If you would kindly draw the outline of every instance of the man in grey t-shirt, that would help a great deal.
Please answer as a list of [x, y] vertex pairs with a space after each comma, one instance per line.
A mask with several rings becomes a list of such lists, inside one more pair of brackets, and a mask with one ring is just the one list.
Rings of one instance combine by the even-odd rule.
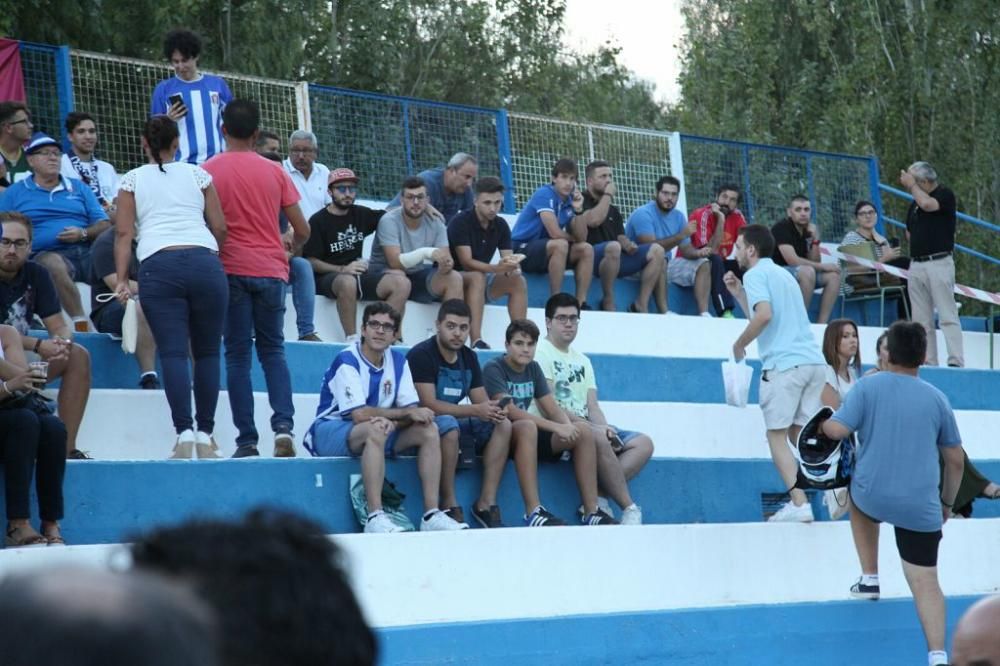
[[[929, 665], [946, 664], [945, 643], [945, 601], [938, 582], [936, 565], [942, 525], [947, 519], [959, 488], [964, 465], [960, 434], [948, 400], [939, 390], [918, 378], [918, 369], [926, 356], [927, 340], [925, 328], [914, 322], [895, 322], [887, 332], [888, 371], [861, 379], [846, 397], [840, 409], [822, 425], [826, 436], [840, 440], [856, 432], [858, 437], [857, 457], [850, 487], [850, 514], [852, 531], [863, 575], [851, 589], [852, 597], [878, 599], [880, 592], [878, 581], [878, 544], [879, 522], [884, 521], [894, 525], [905, 577], [913, 594], [929, 650]], [[939, 489], [939, 457], [945, 464]]]
[[387, 269], [404, 270], [411, 283], [410, 300], [426, 303], [463, 298], [463, 283], [461, 275], [454, 270], [446, 228], [443, 222], [427, 214], [427, 192], [423, 179], [409, 176], [402, 184], [401, 193], [402, 207], [386, 213], [379, 222], [373, 245], [369, 269], [362, 281], [362, 290], [369, 294], [370, 282], [377, 283]]

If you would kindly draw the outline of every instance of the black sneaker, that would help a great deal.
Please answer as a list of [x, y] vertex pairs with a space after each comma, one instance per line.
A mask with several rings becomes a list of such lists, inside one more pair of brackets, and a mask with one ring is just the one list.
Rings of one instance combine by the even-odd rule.
[[527, 527], [557, 526], [566, 526], [566, 522], [554, 515], [542, 506], [539, 506], [529, 515], [524, 516], [524, 521]]
[[139, 388], [146, 390], [156, 390], [161, 389], [161, 384], [157, 375], [153, 374], [147, 374], [140, 377]]
[[602, 510], [599, 509], [595, 512], [581, 517], [581, 523], [584, 525], [593, 526], [616, 525], [620, 523]]
[[497, 505], [491, 505], [487, 510], [479, 510], [473, 504], [472, 513], [476, 521], [484, 528], [498, 528], [505, 527], [502, 521], [500, 509]]
[[464, 514], [462, 507], [458, 506], [454, 506], [442, 511], [453, 520], [458, 523], [465, 523]]
[[862, 583], [860, 577], [857, 582], [851, 586], [850, 591], [851, 596], [858, 599], [877, 600], [880, 598], [880, 587], [878, 584], [874, 585], [867, 585]]
[[89, 460], [94, 459], [86, 452], [82, 451], [78, 449], [73, 449], [67, 453], [67, 459], [74, 460]]
[[591, 305], [585, 301], [580, 303], [579, 308], [582, 311], [592, 311], [593, 309]]
[[487, 350], [491, 349], [490, 346], [481, 339], [477, 339], [472, 345], [471, 348], [474, 350]]
[[256, 446], [248, 445], [246, 446], [238, 446], [231, 457], [234, 458], [257, 457], [260, 455]]

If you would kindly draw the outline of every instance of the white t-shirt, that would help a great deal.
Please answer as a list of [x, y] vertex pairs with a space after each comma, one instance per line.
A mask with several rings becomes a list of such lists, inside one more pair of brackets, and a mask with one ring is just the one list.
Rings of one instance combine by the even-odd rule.
[[64, 153], [61, 159], [61, 167], [60, 172], [63, 177], [81, 180], [93, 190], [91, 183], [96, 170], [96, 179], [100, 195], [109, 205], [117, 198], [120, 182], [119, 177], [115, 169], [110, 163], [97, 159], [88, 162], [80, 161], [83, 174], [75, 169], [68, 154]]
[[825, 368], [825, 381], [837, 392], [842, 402], [850, 391], [854, 386], [858, 379], [856, 371], [852, 366], [848, 366], [848, 377], [847, 379], [837, 374], [832, 366], [828, 365]]
[[184, 162], [174, 162], [164, 165], [165, 174], [156, 164], [147, 164], [128, 172], [121, 180], [120, 190], [134, 193], [136, 202], [137, 232], [138, 241], [137, 258], [141, 262], [163, 248], [176, 245], [195, 245], [218, 251], [218, 244], [209, 230], [204, 217], [205, 199], [203, 191], [211, 184], [212, 178], [203, 168]]
[[290, 159], [286, 158], [282, 164], [292, 181], [301, 198], [299, 204], [302, 213], [307, 221], [318, 211], [327, 206], [333, 200], [328, 190], [328, 180], [330, 172], [328, 167], [318, 162], [314, 162], [310, 176], [307, 180], [304, 175], [292, 165]]

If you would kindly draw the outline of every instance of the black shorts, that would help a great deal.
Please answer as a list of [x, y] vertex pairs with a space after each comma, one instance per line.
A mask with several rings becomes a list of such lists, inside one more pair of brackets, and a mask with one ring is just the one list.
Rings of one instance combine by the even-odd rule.
[[[316, 276], [316, 294], [328, 297], [334, 299], [336, 298], [332, 291], [332, 284], [340, 274], [332, 272]], [[357, 286], [357, 296], [359, 300], [362, 300], [361, 278], [356, 276], [355, 279]]]
[[520, 267], [523, 272], [530, 273], [547, 273], [548, 269], [549, 259], [547, 251], [547, 243], [552, 239], [544, 238], [541, 238], [530, 241], [524, 242], [515, 242], [513, 245], [513, 253], [525, 254], [525, 259], [521, 262]]
[[537, 437], [537, 459], [544, 462], [556, 462], [560, 460], [563, 452], [553, 450], [552, 443], [553, 433], [549, 431], [539, 429]]
[[[894, 526], [897, 549], [902, 560], [915, 566], [935, 567], [937, 564], [939, 545], [942, 535], [942, 531], [938, 530], [934, 532], [919, 532], [900, 527]], [[857, 511], [863, 516], [876, 523], [883, 522], [870, 516], [859, 509], [856, 504], [852, 504], [852, 510]]]
[[113, 300], [101, 305], [99, 309], [91, 312], [91, 319], [97, 332], [109, 334], [120, 339], [122, 336], [122, 324], [125, 312], [125, 306], [116, 300]]

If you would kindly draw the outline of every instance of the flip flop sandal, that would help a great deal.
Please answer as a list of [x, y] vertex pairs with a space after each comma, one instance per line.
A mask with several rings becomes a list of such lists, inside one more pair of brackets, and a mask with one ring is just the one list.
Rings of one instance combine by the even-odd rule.
[[11, 548], [42, 546], [47, 545], [47, 539], [40, 534], [31, 532], [25, 527], [18, 527], [14, 528], [9, 528], [6, 533], [5, 540], [5, 548]]
[[988, 494], [984, 492], [978, 496], [984, 498], [991, 500], [996, 500], [1000, 499], [1000, 487], [998, 487], [992, 495]]
[[47, 546], [66, 546], [65, 542], [61, 534], [48, 534], [43, 536], [47, 542]]

